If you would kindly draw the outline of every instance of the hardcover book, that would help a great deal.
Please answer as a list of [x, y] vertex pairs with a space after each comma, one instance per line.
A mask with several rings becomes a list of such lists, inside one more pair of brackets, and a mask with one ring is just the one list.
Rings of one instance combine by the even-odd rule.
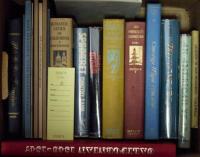
[[72, 45], [73, 41], [73, 30], [72, 28], [73, 22], [71, 18], [51, 18], [50, 21], [51, 26], [50, 29], [50, 55], [51, 59], [50, 60], [50, 64], [51, 66], [62, 67], [72, 67], [73, 63]]
[[2, 63], [1, 61], [2, 65], [0, 67], [2, 71], [0, 71], [1, 72], [3, 73], [0, 73], [1, 77], [2, 80], [0, 80], [1, 82], [2, 87], [0, 91], [0, 93], [2, 93], [0, 96], [1, 99], [2, 97], [2, 100], [6, 100], [8, 97], [8, 53], [4, 51], [2, 53]]
[[160, 81], [160, 34], [161, 12], [161, 5], [159, 4], [148, 4], [147, 7], [147, 26], [146, 30], [147, 34], [146, 43], [146, 68], [145, 99], [145, 135], [144, 133], [145, 139], [158, 139], [159, 137], [159, 101], [160, 85], [159, 87]]
[[73, 68], [67, 68], [49, 67], [48, 70], [48, 95], [47, 116], [47, 140], [73, 140], [74, 130], [74, 91], [75, 85], [74, 87], [75, 77], [75, 69]]
[[75, 137], [88, 137], [89, 135], [89, 115], [90, 111], [89, 92], [89, 54], [88, 50], [89, 50], [88, 46], [89, 42], [88, 28], [75, 28], [74, 31], [74, 64], [76, 69], [75, 94], [75, 129], [74, 131]]
[[90, 27], [89, 30], [89, 65], [90, 71], [89, 75], [90, 75], [89, 79], [90, 97], [90, 126], [89, 135], [90, 137], [99, 138], [101, 137], [101, 129], [102, 123], [101, 125], [102, 120], [101, 116], [102, 100], [101, 102], [102, 94], [102, 88], [101, 90], [102, 82], [102, 68], [101, 64], [102, 58], [102, 48], [101, 46], [102, 28], [98, 27]]
[[80, 156], [87, 157], [125, 157], [148, 157], [146, 156], [155, 157], [176, 157], [176, 145], [172, 143], [166, 143], [154, 142], [150, 143], [137, 141], [138, 142], [128, 141], [109, 141], [101, 140], [103, 141], [91, 140], [84, 140], [64, 141], [66, 142], [60, 141], [33, 141], [3, 141], [1, 145], [1, 152], [3, 156], [27, 156], [31, 157], [35, 156], [46, 157], [76, 157]]
[[125, 121], [124, 119], [125, 125], [125, 138], [132, 139], [142, 139], [144, 136], [144, 102], [145, 92], [144, 94], [145, 87], [144, 89], [145, 83], [145, 49], [145, 22], [126, 22], [125, 48]]
[[198, 114], [199, 102], [199, 31], [194, 30], [193, 32], [192, 30], [192, 103], [191, 122], [191, 126], [192, 128], [196, 128], [200, 127], [199, 125], [198, 127], [198, 118], [199, 112]]
[[22, 77], [21, 73], [22, 69], [22, 21], [19, 17], [15, 19], [11, 19], [9, 23], [8, 41], [9, 69], [9, 85], [8, 106], [8, 135], [12, 137], [19, 137], [21, 134], [21, 129], [22, 105], [22, 96], [21, 98], [22, 92]]
[[102, 127], [103, 133], [103, 138], [108, 139], [119, 139], [123, 138], [124, 113], [124, 24], [125, 24], [123, 19], [104, 19], [103, 22], [103, 114], [103, 129]]
[[32, 5], [31, 0], [27, 0], [26, 2], [25, 0], [25, 7], [24, 26], [24, 39], [23, 37], [24, 42], [23, 63], [23, 75], [22, 94], [23, 114], [23, 129], [24, 137], [27, 138], [31, 138], [33, 137], [33, 133], [32, 112], [33, 114], [32, 107], [32, 84], [31, 86], [32, 78], [31, 72], [32, 70]]
[[178, 133], [178, 114], [179, 84], [179, 54], [180, 54], [179, 50], [180, 32], [180, 28], [179, 21], [175, 19], [164, 19], [161, 23], [161, 77], [160, 82], [161, 86], [160, 99], [160, 138], [165, 139], [177, 139]]
[[178, 136], [178, 144], [179, 148], [188, 148], [190, 147], [191, 119], [191, 58], [191, 36], [187, 34], [181, 34], [180, 39], [180, 70], [179, 93], [179, 117]]

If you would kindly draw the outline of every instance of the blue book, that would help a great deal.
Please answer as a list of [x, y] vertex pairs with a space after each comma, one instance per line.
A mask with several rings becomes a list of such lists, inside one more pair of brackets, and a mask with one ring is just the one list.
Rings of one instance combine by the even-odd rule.
[[23, 81], [22, 90], [23, 98], [22, 96], [23, 112], [23, 127], [24, 137], [27, 138], [32, 138], [32, 114], [32, 96], [31, 98], [32, 93], [31, 91], [32, 87], [31, 83], [32, 63], [32, 5], [31, 0], [26, 0], [25, 3], [25, 8], [24, 27], [24, 42], [23, 63]]
[[75, 92], [75, 126], [74, 133], [75, 137], [88, 137], [89, 135], [89, 111], [90, 106], [89, 101], [89, 85], [88, 87], [89, 81], [89, 53], [89, 49], [88, 45], [89, 43], [89, 39], [88, 28], [75, 28], [74, 31], [74, 57], [75, 75], [76, 79], [75, 80], [75, 87], [76, 85]]
[[166, 19], [161, 21], [161, 78], [160, 83], [161, 87], [160, 98], [160, 138], [165, 139], [177, 139], [178, 133], [178, 112], [179, 94], [178, 96], [179, 90], [179, 74], [178, 70], [179, 66], [179, 54], [180, 28], [178, 20], [174, 19]]
[[159, 137], [159, 93], [160, 71], [160, 36], [161, 14], [161, 5], [159, 4], [148, 4], [147, 7], [147, 26], [146, 30], [147, 34], [146, 41], [146, 77], [145, 100], [145, 139], [158, 139]]

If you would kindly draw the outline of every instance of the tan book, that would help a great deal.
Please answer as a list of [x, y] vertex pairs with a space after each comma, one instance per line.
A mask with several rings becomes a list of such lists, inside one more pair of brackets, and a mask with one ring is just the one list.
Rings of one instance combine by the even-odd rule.
[[72, 40], [73, 34], [73, 27], [72, 29], [73, 22], [71, 18], [51, 18], [50, 23], [51, 28], [50, 29], [50, 65], [53, 67], [72, 67], [73, 63], [72, 49], [72, 45], [73, 39]]
[[34, 76], [33, 80], [34, 78], [34, 82], [33, 93], [34, 91], [33, 100], [33, 113], [34, 117], [33, 121], [34, 119], [33, 125], [34, 123], [34, 138], [38, 138], [39, 137], [38, 134], [39, 134], [38, 131], [39, 124], [38, 124], [39, 122], [38, 117], [39, 119], [38, 114], [38, 95], [39, 97], [38, 92], [38, 54], [39, 56], [38, 51], [38, 36], [39, 32], [38, 27], [38, 0], [34, 0], [34, 36], [33, 40], [34, 44], [33, 43], [34, 47], [34, 55], [33, 53], [34, 59], [34, 75], [32, 76]]
[[2, 52], [2, 75], [1, 73], [2, 77], [2, 99], [5, 100], [8, 96], [8, 54], [6, 52]]
[[192, 30], [192, 101], [191, 118], [191, 127], [194, 128], [198, 128], [198, 115], [199, 99], [199, 31], [194, 30], [193, 32]]
[[43, 0], [43, 5], [42, 18], [43, 16], [42, 22], [43, 20], [42, 25], [43, 30], [42, 33], [42, 46], [43, 44], [42, 51], [43, 55], [42, 64], [42, 82], [42, 101], [43, 109], [43, 113], [42, 118], [43, 116], [43, 139], [47, 139], [47, 60], [46, 55], [47, 57], [47, 19], [48, 13], [47, 15], [48, 5], [48, 0]]
[[38, 104], [39, 122], [39, 138], [42, 138], [43, 136], [43, 116], [42, 118], [43, 112], [43, 100], [42, 98], [43, 94], [42, 87], [43, 79], [42, 81], [43, 71], [43, 67], [42, 69], [43, 63], [42, 65], [43, 57], [43, 48], [42, 50], [43, 44], [43, 35], [42, 28], [43, 30], [42, 23], [42, 18], [43, 20], [42, 12], [43, 6], [41, 2], [39, 4], [39, 62], [38, 60], [39, 72], [38, 70], [39, 74], [39, 82], [38, 80], [39, 88], [38, 86], [39, 90]]
[[102, 129], [103, 134], [103, 138], [108, 139], [119, 139], [123, 138], [124, 113], [124, 24], [125, 24], [123, 19], [105, 19], [103, 22], [103, 35], [104, 33], [103, 40], [103, 114], [103, 131]]

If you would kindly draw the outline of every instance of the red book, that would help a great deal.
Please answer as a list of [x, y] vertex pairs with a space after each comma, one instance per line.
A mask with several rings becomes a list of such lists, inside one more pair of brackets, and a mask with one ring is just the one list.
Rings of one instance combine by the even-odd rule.
[[145, 47], [145, 22], [126, 22], [125, 49], [125, 129], [124, 134], [125, 132], [125, 138], [130, 139], [142, 139], [144, 136], [144, 113], [145, 81]]
[[57, 142], [55, 141], [6, 141], [2, 142], [1, 151], [1, 156], [27, 156], [31, 157], [35, 156], [46, 157], [84, 157], [124, 157], [134, 157], [138, 156], [143, 157], [176, 157], [176, 145], [171, 143], [161, 143], [156, 142], [152, 143], [148, 142], [144, 142], [122, 141], [109, 141], [101, 140], [103, 141], [91, 140], [76, 140], [74, 141]]

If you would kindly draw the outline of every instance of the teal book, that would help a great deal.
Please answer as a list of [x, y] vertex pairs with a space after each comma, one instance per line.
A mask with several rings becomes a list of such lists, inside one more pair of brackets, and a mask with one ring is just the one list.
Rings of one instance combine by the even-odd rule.
[[180, 71], [179, 94], [179, 113], [178, 140], [178, 144], [179, 148], [189, 148], [190, 146], [190, 140], [191, 120], [191, 36], [187, 34], [182, 34], [180, 38]]
[[178, 133], [178, 105], [179, 94], [178, 96], [179, 90], [179, 80], [178, 78], [179, 74], [178, 70], [179, 66], [179, 56], [180, 52], [179, 48], [180, 34], [180, 30], [179, 21], [176, 19], [164, 19], [161, 23], [161, 79], [160, 81], [161, 85], [160, 99], [160, 138], [165, 139], [177, 139]]

